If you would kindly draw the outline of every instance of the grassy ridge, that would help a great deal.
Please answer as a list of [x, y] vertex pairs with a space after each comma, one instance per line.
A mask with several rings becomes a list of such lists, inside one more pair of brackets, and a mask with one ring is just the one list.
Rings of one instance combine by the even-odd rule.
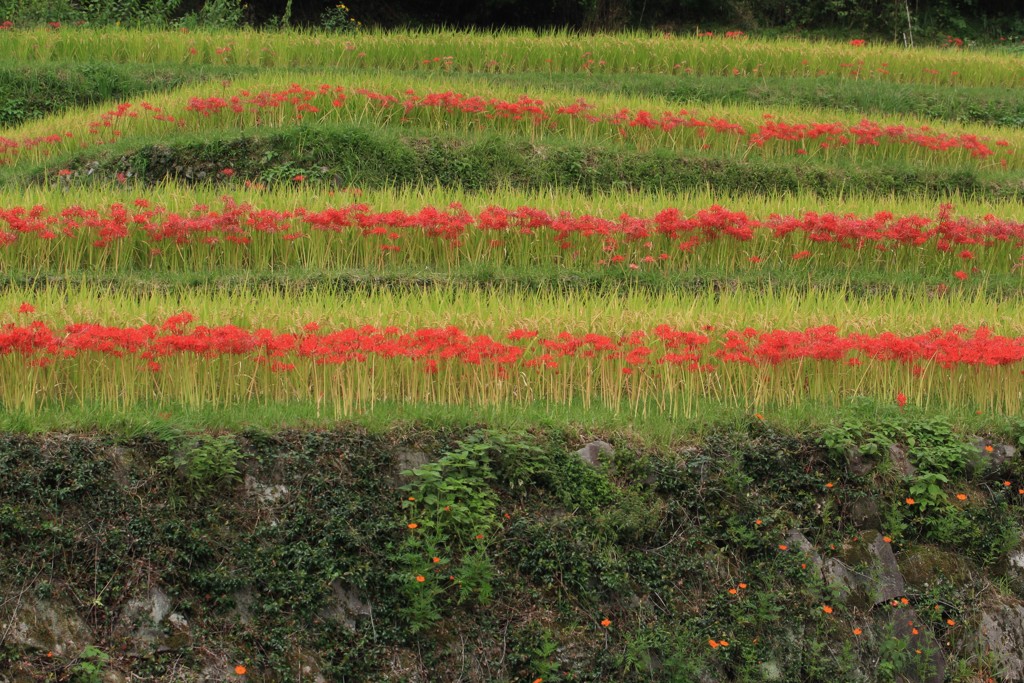
[[234, 168], [237, 178], [265, 182], [291, 182], [295, 175], [303, 175], [306, 181], [328, 180], [338, 187], [376, 188], [409, 184], [438, 184], [472, 190], [491, 189], [512, 185], [538, 192], [550, 187], [588, 192], [632, 191], [691, 192], [712, 188], [723, 193], [805, 193], [827, 198], [871, 194], [904, 198], [921, 196], [933, 201], [955, 194], [991, 201], [1020, 201], [1024, 195], [1019, 173], [946, 168], [922, 169], [900, 164], [868, 164], [829, 166], [813, 163], [794, 164], [790, 159], [731, 159], [701, 154], [683, 155], [664, 148], [643, 152], [612, 146], [556, 141], [539, 144], [491, 135], [465, 134], [459, 136], [409, 129], [399, 132], [351, 126], [313, 128], [297, 127], [270, 132], [208, 134], [203, 141], [187, 138], [121, 143], [49, 160], [45, 166], [0, 167], [0, 180], [14, 186], [56, 180], [57, 168], [90, 171], [89, 177], [111, 183], [119, 173], [146, 183], [209, 180], [226, 167]]
[[[36, 29], [10, 31], [0, 48], [0, 58], [39, 61], [106, 61], [127, 63], [218, 64], [257, 66], [267, 68], [312, 67], [354, 67], [396, 71], [572, 72], [653, 73], [726, 75], [735, 73], [751, 77], [837, 75], [844, 78], [932, 84], [1017, 87], [1022, 79], [1014, 54], [999, 50], [961, 50], [930, 48], [858, 47], [836, 42], [815, 43], [797, 39], [709, 39], [637, 32], [591, 36], [557, 31], [538, 34], [524, 31], [468, 32], [432, 30], [389, 33], [368, 31], [349, 36], [292, 32], [198, 32], [185, 35], [143, 29], [101, 30], [83, 29], [55, 31]], [[109, 39], [113, 30], [118, 40]]]
[[[191, 85], [135, 102], [133, 112], [96, 107], [58, 115], [7, 130], [6, 137], [23, 145], [8, 152], [8, 163], [25, 164], [87, 146], [142, 139], [171, 138], [192, 134], [288, 127], [300, 120], [305, 127], [357, 125], [381, 129], [424, 129], [439, 133], [493, 133], [534, 142], [567, 141], [615, 146], [619, 143], [645, 150], [668, 149], [686, 154], [704, 150], [717, 157], [735, 159], [759, 158], [804, 163], [812, 161], [828, 166], [871, 163], [900, 163], [917, 168], [1018, 169], [1024, 162], [1014, 151], [1024, 147], [1024, 135], [1017, 128], [954, 124], [952, 128], [936, 130], [935, 121], [882, 115], [874, 122], [879, 130], [866, 144], [855, 131], [864, 125], [861, 117], [837, 111], [782, 106], [765, 113], [763, 108], [737, 104], [679, 103], [649, 96], [623, 98], [599, 93], [586, 101], [592, 109], [562, 112], [557, 109], [575, 106], [576, 96], [545, 88], [527, 94], [544, 102], [541, 112], [523, 111], [513, 116], [491, 99], [517, 103], [523, 92], [505, 83], [489, 83], [480, 100], [464, 109], [443, 103], [425, 104], [406, 97], [410, 88], [419, 96], [459, 91], [467, 96], [481, 95], [461, 87], [468, 84], [457, 78], [425, 75], [384, 74], [365, 79], [341, 77], [329, 73], [303, 74], [300, 82], [293, 73], [274, 73], [218, 84]], [[771, 128], [798, 125], [839, 126], [831, 132], [794, 140], [786, 132], [773, 138]], [[637, 112], [648, 112], [655, 118], [668, 112], [676, 118], [671, 129], [644, 122]], [[377, 97], [361, 92], [364, 88], [396, 99], [386, 106]], [[236, 113], [228, 106], [232, 97], [241, 98]], [[305, 92], [296, 94], [290, 90], [297, 83]], [[50, 136], [57, 136], [40, 144], [33, 142]], [[978, 141], [988, 151], [975, 150]], [[729, 124], [719, 129], [718, 118]], [[762, 131], [769, 139], [757, 141]], [[620, 122], [614, 115], [627, 112]]]
[[[729, 76], [633, 74], [626, 80], [617, 74], [591, 73], [582, 78], [577, 74], [559, 73], [461, 73], [460, 86], [477, 92], [486, 90], [496, 82], [527, 92], [555, 90], [574, 96], [656, 97], [668, 103], [748, 104], [769, 110], [783, 106], [846, 112], [905, 115], [921, 118], [1012, 127], [1019, 127], [1024, 121], [1024, 97], [1021, 90], [965, 84], [955, 88], [938, 88], [929, 84], [862, 81], [830, 77], [779, 77], [757, 80]], [[0, 128], [13, 126], [77, 107], [84, 107], [104, 101], [119, 101], [176, 88], [191, 82], [247, 78], [259, 67], [231, 65], [143, 65], [108, 62], [80, 63], [21, 63], [14, 61], [0, 64]], [[356, 79], [365, 77], [365, 73], [356, 68], [346, 74]], [[291, 68], [299, 79], [302, 70]]]

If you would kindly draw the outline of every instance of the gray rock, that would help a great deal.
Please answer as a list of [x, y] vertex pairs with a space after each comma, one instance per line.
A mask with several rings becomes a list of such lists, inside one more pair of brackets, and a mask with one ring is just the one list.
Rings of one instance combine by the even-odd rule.
[[912, 477], [916, 472], [916, 468], [909, 460], [906, 450], [898, 445], [894, 444], [889, 447], [889, 458], [895, 470], [904, 477]]
[[800, 532], [796, 530], [790, 530], [785, 537], [787, 545], [791, 548], [805, 554], [811, 564], [812, 564], [820, 570], [823, 565], [822, 559], [808, 539]]
[[187, 622], [183, 616], [172, 614], [173, 601], [169, 595], [158, 586], [153, 586], [145, 597], [129, 600], [122, 611], [120, 618], [120, 628], [124, 633], [129, 634], [135, 645], [134, 654], [145, 655], [149, 653], [180, 649], [188, 643], [188, 636], [181, 627], [176, 632], [168, 634], [167, 626], [172, 625], [171, 616], [178, 623], [184, 622], [187, 628]]
[[244, 486], [247, 494], [253, 496], [260, 502], [264, 504], [274, 504], [285, 498], [289, 492], [288, 488], [282, 484], [272, 485], [264, 484], [247, 474], [244, 478]]
[[769, 660], [762, 662], [760, 666], [761, 672], [762, 681], [783, 681], [783, 671], [777, 662]]
[[598, 467], [603, 462], [610, 458], [614, 453], [614, 447], [605, 441], [597, 440], [587, 444], [575, 453], [586, 463], [594, 467]]
[[92, 634], [86, 625], [73, 610], [63, 605], [42, 600], [28, 599], [21, 603], [7, 621], [0, 623], [0, 634], [6, 634], [6, 642], [17, 647], [37, 651], [52, 652], [56, 655], [75, 654], [92, 642]]
[[968, 463], [968, 474], [972, 476], [979, 475], [991, 474], [1005, 470], [1008, 464], [1017, 457], [1018, 452], [1014, 446], [1007, 444], [995, 444], [981, 437], [972, 437], [972, 443], [977, 448], [975, 456], [972, 461]]
[[1024, 604], [1000, 604], [982, 611], [979, 627], [979, 639], [984, 649], [991, 653], [1001, 666], [1001, 680], [1012, 681], [1024, 681]]
[[357, 624], [357, 618], [361, 616], [372, 616], [372, 606], [363, 599], [356, 588], [344, 584], [338, 580], [334, 580], [331, 585], [331, 596], [326, 606], [320, 611], [323, 617], [337, 621], [353, 631]]
[[168, 623], [175, 628], [183, 630], [188, 629], [189, 625], [187, 619], [182, 615], [178, 613], [171, 613], [167, 619]]
[[234, 605], [230, 612], [231, 616], [237, 620], [240, 624], [249, 624], [252, 620], [252, 613], [251, 609], [254, 599], [251, 589], [247, 588], [243, 588], [234, 592], [231, 597]]
[[123, 612], [123, 616], [135, 622], [141, 621], [144, 615], [148, 615], [150, 625], [158, 625], [171, 613], [172, 602], [170, 597], [159, 586], [153, 586], [145, 598], [136, 598], [128, 601]]
[[849, 512], [849, 519], [856, 528], [861, 530], [866, 529], [876, 529], [880, 527], [882, 522], [881, 515], [877, 499], [870, 497], [863, 497], [856, 500], [851, 504]]
[[1007, 558], [1010, 566], [1011, 567], [1019, 571], [1024, 571], [1024, 548], [1020, 548], [1010, 553]]
[[846, 450], [847, 463], [849, 471], [856, 476], [865, 476], [871, 472], [877, 466], [877, 462], [872, 458], [864, 454], [855, 446], [851, 446]]
[[862, 587], [862, 580], [858, 574], [837, 558], [829, 558], [824, 561], [821, 572], [823, 581], [835, 591], [837, 599], [845, 604], [862, 606], [870, 603], [870, 599]]
[[412, 481], [414, 477], [402, 473], [422, 466], [432, 461], [430, 457], [426, 452], [411, 450], [402, 450], [395, 453], [397, 473], [393, 480], [395, 486], [404, 486]]
[[[888, 619], [895, 637], [907, 640], [909, 650], [915, 654], [901, 672], [903, 680], [909, 683], [944, 683], [946, 662], [941, 647], [931, 630], [921, 619], [913, 608], [901, 605], [888, 613]], [[923, 654], [915, 655], [918, 650]]]
[[905, 581], [900, 571], [890, 544], [885, 542], [882, 535], [875, 530], [865, 531], [856, 542], [844, 545], [839, 557], [829, 559], [824, 565], [822, 571], [823, 578], [838, 591], [841, 600], [851, 605], [866, 608], [898, 598], [905, 594]]

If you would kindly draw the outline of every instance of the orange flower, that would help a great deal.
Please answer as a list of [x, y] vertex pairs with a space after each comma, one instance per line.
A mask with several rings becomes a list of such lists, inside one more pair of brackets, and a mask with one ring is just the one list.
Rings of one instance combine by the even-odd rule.
[[761, 519], [757, 519], [756, 521], [755, 519], [755, 525], [758, 526], [762, 525], [763, 523]]
[[759, 420], [762, 421], [764, 420], [764, 417], [759, 413], [755, 413], [754, 417]]
[[246, 674], [247, 670], [245, 666], [241, 665], [235, 665], [234, 671], [237, 675], [242, 676]]
[[1008, 487], [1011, 486], [1011, 482], [1009, 481], [1004, 481], [1003, 484], [1004, 487]]
[[905, 501], [908, 506], [913, 505], [915, 504], [915, 500], [911, 497], [906, 497]]
[[406, 527], [410, 529], [414, 529], [418, 528], [418, 524], [416, 523], [409, 523]]
[[606, 617], [600, 623], [602, 627], [608, 628], [612, 623], [610, 619]]
[[827, 488], [830, 489], [834, 487], [834, 484], [831, 482], [829, 482], [825, 484], [826, 489]]
[[912, 635], [919, 635], [919, 631], [916, 627], [911, 630]]
[[747, 584], [745, 583], [740, 583], [739, 586], [740, 589], [745, 589], [747, 588]]
[[985, 451], [990, 453], [994, 451], [994, 447], [991, 445], [986, 445], [984, 448]]
[[963, 493], [956, 493], [956, 498], [961, 501], [963, 501], [967, 499], [967, 495]]
[[802, 563], [801, 565], [801, 569], [806, 569], [807, 567], [806, 563]]
[[432, 560], [433, 563], [438, 563], [440, 562], [440, 558], [438, 557], [433, 557]]
[[416, 577], [416, 581], [421, 583], [424, 582], [425, 582], [425, 577], [421, 575], [417, 575]]
[[533, 683], [543, 683], [543, 678], [538, 678], [534, 680]]
[[729, 642], [725, 640], [722, 640], [718, 643], [723, 647], [727, 647], [729, 646]]
[[778, 547], [780, 551], [786, 551], [788, 548], [788, 546], [784, 544], [780, 544]]
[[718, 642], [713, 639], [709, 639], [708, 642], [711, 648], [716, 650], [719, 646]]
[[922, 654], [922, 650], [920, 649], [916, 649], [915, 652], [916, 654], [920, 655]]
[[51, 651], [49, 651], [46, 653], [46, 657], [48, 658], [52, 658], [54, 655], [55, 654]]
[[410, 496], [408, 499], [408, 501], [413, 501], [417, 500], [415, 498]]
[[736, 588], [731, 588], [727, 590], [730, 595], [736, 595], [738, 591], [737, 590]]
[[484, 535], [482, 534], [477, 534], [475, 538], [478, 540], [480, 540], [484, 538]]
[[852, 631], [853, 635], [857, 636], [861, 635], [863, 631], [862, 630], [861, 628], [857, 627], [858, 628], [853, 628]]
[[831, 606], [827, 605], [822, 605], [822, 609], [825, 614], [831, 614], [833, 613], [833, 609]]
[[957, 623], [952, 619], [950, 618], [946, 620], [946, 622], [949, 626], [953, 626]]
[[891, 537], [887, 536], [885, 536], [884, 535], [883, 540], [885, 543], [891, 543], [892, 541]]
[[905, 597], [901, 597], [903, 598], [900, 598], [900, 602], [904, 605], [908, 605], [909, 603], [909, 599]]

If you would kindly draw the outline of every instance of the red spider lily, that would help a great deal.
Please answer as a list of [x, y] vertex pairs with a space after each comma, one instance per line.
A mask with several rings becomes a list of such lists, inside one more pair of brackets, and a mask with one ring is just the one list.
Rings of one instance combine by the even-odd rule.
[[[523, 95], [513, 101], [447, 91], [418, 94], [409, 89], [400, 95], [359, 88], [349, 91], [342, 86], [323, 83], [310, 88], [295, 84], [282, 90], [253, 92], [245, 90], [229, 96], [191, 97], [176, 116], [148, 103], [122, 103], [88, 124], [89, 140], [79, 144], [108, 144], [120, 136], [119, 122], [141, 115], [182, 128], [199, 126], [203, 119], [215, 116], [232, 117], [242, 123], [271, 115], [278, 120], [300, 120], [307, 114], [345, 108], [354, 96], [378, 111], [401, 111], [400, 122], [411, 121], [416, 114], [435, 122], [440, 114], [449, 119], [458, 118], [489, 124], [505, 121], [518, 122], [532, 129], [557, 128], [564, 125], [596, 127], [615, 132], [624, 137], [657, 135], [676, 145], [681, 131], [690, 131], [694, 147], [706, 148], [709, 135], [729, 140], [744, 139], [747, 148], [759, 149], [771, 144], [795, 154], [807, 154], [804, 141], [816, 141], [821, 148], [834, 149], [855, 145], [869, 148], [883, 144], [917, 147], [936, 152], [967, 151], [972, 157], [982, 159], [996, 155], [989, 140], [974, 135], [933, 132], [924, 127], [884, 126], [865, 119], [853, 125], [829, 122], [789, 123], [769, 118], [755, 131], [747, 131], [741, 124], [712, 116], [701, 118], [686, 110], [659, 112], [623, 109], [601, 112], [581, 99], [571, 104], [548, 103]], [[37, 147], [55, 145], [71, 132], [21, 140], [0, 138], [0, 162]], [[850, 43], [861, 46], [863, 40]]]
[[[0, 387], [0, 403], [19, 391], [63, 401], [114, 382], [122, 392], [143, 391], [157, 381], [163, 396], [175, 398], [175, 379], [188, 374], [204, 375], [222, 359], [236, 369], [247, 367], [245, 386], [226, 384], [230, 396], [290, 394], [305, 397], [324, 372], [345, 372], [352, 382], [374, 388], [372, 396], [412, 396], [435, 401], [442, 390], [448, 400], [468, 400], [464, 391], [483, 400], [506, 401], [547, 386], [552, 400], [571, 400], [579, 377], [591, 377], [592, 390], [613, 405], [626, 395], [664, 400], [675, 410], [680, 383], [690, 392], [735, 401], [744, 401], [746, 382], [756, 382], [790, 401], [795, 372], [809, 376], [825, 372], [851, 391], [862, 391], [867, 377], [899, 378], [928, 373], [1005, 372], [1016, 382], [1024, 359], [1024, 339], [996, 335], [986, 328], [935, 329], [917, 335], [840, 333], [830, 325], [797, 330], [679, 330], [665, 324], [615, 337], [593, 333], [544, 336], [531, 329], [512, 329], [504, 341], [485, 335], [470, 335], [456, 327], [426, 328], [408, 331], [370, 326], [328, 330], [309, 324], [297, 332], [200, 325], [189, 312], [182, 312], [157, 325], [122, 327], [76, 322], [54, 330], [43, 322], [0, 324], [0, 360], [6, 375], [16, 379]], [[979, 387], [996, 387], [989, 400], [1007, 401], [1017, 394], [1002, 391], [1005, 381], [975, 382]], [[875, 396], [892, 390], [901, 409], [908, 399], [884, 381], [875, 385]], [[919, 382], [937, 393], [949, 382]], [[736, 395], [718, 395], [718, 385], [735, 387]], [[721, 382], [706, 383], [709, 374], [721, 375]], [[187, 381], [182, 396], [194, 397]], [[82, 377], [92, 377], [86, 385], [78, 385]], [[824, 390], [835, 399], [835, 388]]]
[[[953, 216], [952, 206], [943, 205], [934, 217], [911, 215], [898, 217], [883, 211], [870, 216], [806, 213], [801, 216], [772, 215], [762, 220], [715, 205], [686, 217], [676, 208], [667, 208], [648, 218], [623, 214], [614, 220], [587, 215], [555, 214], [529, 207], [510, 209], [490, 205], [474, 215], [456, 203], [444, 208], [427, 206], [417, 211], [374, 212], [364, 203], [317, 210], [301, 208], [285, 211], [262, 209], [223, 196], [220, 210], [198, 205], [189, 212], [173, 212], [142, 199], [135, 200], [133, 209], [118, 203], [99, 209], [71, 206], [58, 211], [41, 206], [0, 208], [0, 248], [6, 248], [5, 260], [16, 268], [20, 248], [25, 245], [25, 267], [37, 267], [39, 250], [31, 246], [34, 240], [55, 240], [82, 257], [78, 241], [85, 239], [100, 250], [128, 240], [133, 243], [126, 253], [159, 256], [165, 243], [172, 243], [181, 254], [188, 245], [202, 245], [201, 258], [207, 262], [211, 254], [236, 252], [248, 245], [293, 240], [319, 235], [330, 242], [335, 236], [370, 242], [379, 253], [399, 254], [407, 244], [413, 252], [429, 241], [445, 241], [455, 255], [467, 239], [482, 239], [488, 248], [468, 248], [473, 258], [487, 258], [494, 252], [542, 249], [545, 243], [557, 246], [562, 261], [580, 258], [580, 249], [599, 245], [611, 263], [668, 261], [672, 257], [664, 250], [654, 259], [655, 246], [665, 249], [672, 245], [682, 258], [716, 242], [743, 243], [760, 236], [804, 241], [850, 251], [933, 248], [938, 256], [958, 252], [960, 259], [974, 259], [993, 249], [1018, 249], [1024, 247], [1024, 224], [988, 216], [978, 219]], [[60, 247], [48, 247], [46, 252], [59, 261], [62, 254]], [[812, 251], [804, 249], [792, 254], [796, 261], [809, 256]], [[160, 262], [149, 259], [146, 268]], [[749, 257], [753, 264], [763, 257]]]

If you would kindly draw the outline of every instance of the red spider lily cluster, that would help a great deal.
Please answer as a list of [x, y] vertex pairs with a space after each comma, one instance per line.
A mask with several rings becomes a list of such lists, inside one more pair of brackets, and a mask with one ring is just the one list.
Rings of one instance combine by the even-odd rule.
[[[956, 216], [951, 205], [942, 205], [935, 216], [905, 215], [879, 212], [871, 216], [809, 212], [802, 215], [772, 215], [762, 220], [714, 204], [689, 216], [669, 207], [648, 218], [622, 214], [616, 220], [522, 206], [514, 209], [491, 206], [472, 214], [456, 202], [444, 208], [429, 206], [413, 212], [398, 210], [378, 212], [362, 202], [320, 210], [301, 208], [285, 211], [262, 209], [224, 195], [220, 209], [197, 204], [190, 212], [175, 212], [140, 198], [131, 205], [116, 203], [100, 209], [72, 206], [52, 211], [43, 206], [0, 208], [0, 249], [9, 268], [37, 268], [47, 263], [68, 268], [88, 264], [121, 267], [165, 265], [178, 268], [194, 261], [226, 262], [246, 255], [246, 263], [344, 265], [362, 266], [385, 257], [413, 261], [512, 260], [518, 262], [552, 260], [599, 265], [677, 262], [717, 243], [736, 246], [710, 254], [724, 265], [734, 265], [743, 250], [757, 249], [762, 255], [739, 259], [756, 265], [772, 254], [786, 260], [804, 260], [828, 248], [853, 254], [925, 249], [958, 263], [993, 250], [1009, 265], [1015, 258], [1002, 252], [1024, 248], [1024, 223], [988, 216], [978, 219]], [[302, 251], [293, 248], [300, 242], [318, 246]], [[97, 258], [116, 252], [117, 262]]]
[[[88, 124], [89, 139], [76, 141], [82, 146], [115, 142], [122, 134], [117, 122], [144, 116], [183, 128], [200, 126], [207, 117], [233, 115], [241, 124], [298, 121], [311, 114], [325, 120], [332, 110], [344, 109], [354, 96], [385, 120], [400, 112], [400, 122], [411, 122], [417, 116], [442, 123], [452, 123], [457, 118], [474, 126], [504, 121], [529, 125], [531, 129], [555, 130], [570, 133], [582, 127], [598, 135], [615, 134], [623, 138], [652, 139], [655, 143], [706, 149], [717, 139], [738, 150], [777, 148], [784, 153], [807, 154], [809, 143], [813, 151], [874, 148], [883, 145], [937, 152], [964, 153], [975, 159], [998, 158], [1003, 166], [1013, 151], [1006, 140], [991, 140], [977, 135], [936, 132], [925, 126], [883, 125], [864, 119], [853, 125], [836, 122], [784, 123], [765, 113], [763, 122], [751, 131], [738, 122], [713, 116], [701, 117], [685, 109], [658, 114], [643, 110], [620, 109], [614, 112], [601, 112], [582, 99], [567, 105], [550, 104], [524, 95], [513, 101], [467, 95], [450, 91], [418, 95], [410, 89], [401, 96], [359, 88], [350, 90], [338, 85], [323, 84], [311, 89], [296, 85], [282, 90], [253, 92], [244, 90], [233, 96], [192, 97], [177, 115], [144, 101], [137, 106], [124, 102]], [[73, 135], [70, 131], [21, 141], [0, 136], [0, 163], [9, 162], [22, 152], [45, 144], [54, 145]]]
[[[13, 403], [23, 390], [46, 397], [49, 391], [80, 395], [88, 389], [77, 385], [88, 378], [117, 387], [130, 378], [153, 377], [167, 398], [176, 398], [175, 385], [184, 374], [207, 376], [217, 367], [233, 369], [220, 381], [246, 384], [248, 391], [273, 395], [284, 383], [296, 397], [309, 398], [330, 368], [348, 368], [350, 382], [371, 385], [374, 397], [434, 397], [438, 386], [444, 387], [446, 400], [516, 401], [525, 398], [570, 401], [588, 390], [613, 406], [627, 398], [675, 402], [681, 393], [740, 404], [754, 396], [836, 399], [835, 391], [894, 396], [893, 382], [916, 382], [923, 400], [963, 401], [956, 386], [923, 378], [926, 373], [998, 371], [998, 383], [981, 392], [985, 401], [1013, 402], [1018, 392], [1002, 391], [1008, 382], [1021, 382], [1020, 366], [1024, 360], [1024, 337], [1001, 336], [984, 327], [935, 329], [917, 335], [841, 333], [832, 325], [798, 330], [681, 330], [665, 325], [615, 336], [592, 333], [544, 336], [534, 329], [514, 329], [502, 338], [469, 334], [454, 326], [404, 331], [396, 327], [364, 327], [327, 330], [312, 322], [299, 331], [199, 326], [188, 312], [170, 317], [158, 325], [116, 327], [78, 322], [57, 330], [40, 321], [0, 325], [0, 360], [7, 381], [0, 382], [0, 396]], [[38, 372], [62, 373], [59, 381]], [[17, 315], [32, 315], [30, 305]]]

